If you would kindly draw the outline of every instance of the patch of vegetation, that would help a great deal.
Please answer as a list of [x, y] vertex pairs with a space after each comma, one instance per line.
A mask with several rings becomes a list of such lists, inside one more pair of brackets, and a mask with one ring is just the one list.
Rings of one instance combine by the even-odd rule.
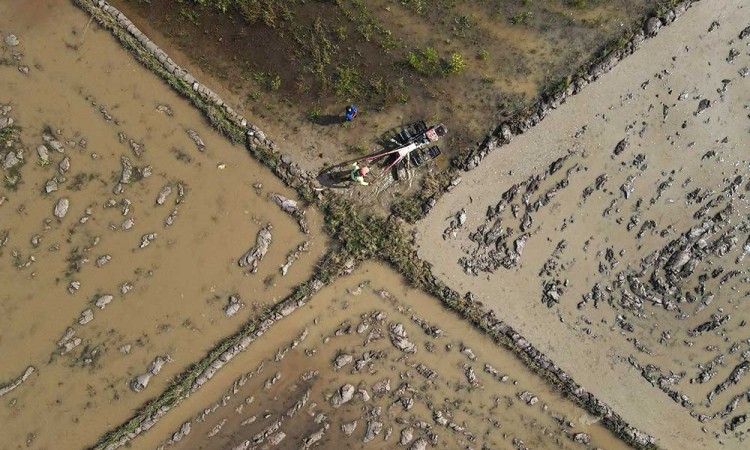
[[455, 75], [462, 72], [466, 66], [463, 56], [459, 53], [454, 53], [447, 59], [441, 58], [436, 50], [430, 46], [423, 50], [418, 50], [410, 52], [407, 58], [407, 63], [409, 67], [422, 76], [433, 76], [437, 75], [448, 76]]
[[0, 128], [0, 144], [5, 148], [10, 148], [13, 144], [19, 140], [21, 131], [20, 127], [13, 125]]
[[334, 88], [336, 93], [340, 98], [349, 100], [360, 96], [360, 89], [361, 79], [358, 71], [352, 67], [340, 66], [336, 68], [336, 74], [334, 84]]
[[510, 22], [515, 25], [520, 25], [527, 24], [533, 17], [533, 11], [521, 11], [510, 17]]
[[312, 122], [316, 122], [319, 120], [321, 113], [320, 108], [316, 106], [307, 111], [307, 116], [308, 120]]
[[82, 172], [75, 175], [71, 181], [67, 186], [67, 190], [79, 191], [85, 187], [85, 184], [99, 177], [96, 173], [88, 173]]
[[479, 59], [481, 61], [486, 61], [489, 57], [489, 53], [487, 50], [483, 49], [484, 50], [480, 50], [477, 54], [477, 59]]

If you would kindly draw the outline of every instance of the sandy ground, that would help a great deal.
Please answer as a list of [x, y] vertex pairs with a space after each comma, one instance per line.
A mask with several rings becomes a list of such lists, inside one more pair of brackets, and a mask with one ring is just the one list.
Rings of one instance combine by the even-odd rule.
[[[748, 134], [747, 106], [750, 102], [750, 79], [740, 74], [749, 63], [748, 40], [737, 39], [750, 14], [744, 1], [702, 2], [583, 93], [572, 98], [537, 127], [487, 157], [479, 168], [464, 175], [462, 184], [440, 200], [429, 217], [419, 224], [420, 255], [434, 265], [434, 273], [461, 292], [469, 291], [530, 340], [588, 390], [609, 404], [634, 426], [653, 435], [664, 448], [743, 447], [745, 427], [727, 428], [731, 421], [749, 411], [743, 394], [750, 386], [739, 370], [747, 359], [745, 320], [750, 314], [742, 301], [747, 295], [747, 224]], [[670, 280], [666, 292], [655, 297], [651, 289], [665, 276]], [[709, 220], [710, 230], [699, 239], [688, 232]], [[647, 287], [647, 294], [637, 295], [638, 282]]]
[[[20, 142], [1, 151], [3, 184], [0, 188], [0, 331], [0, 384], [16, 378], [30, 365], [36, 369], [20, 386], [2, 396], [0, 448], [80, 448], [94, 443], [105, 431], [129, 418], [137, 407], [163, 390], [174, 377], [261, 308], [286, 296], [292, 287], [308, 278], [327, 241], [320, 234], [320, 218], [313, 209], [306, 214], [311, 234], [303, 234], [297, 223], [268, 197], [275, 192], [292, 199], [295, 195], [240, 148], [212, 131], [202, 116], [120, 48], [109, 33], [88, 25], [88, 18], [68, 2], [41, 1], [0, 3], [0, 34], [14, 33], [20, 42], [17, 46], [0, 45], [0, 106], [20, 129]], [[272, 241], [255, 274], [237, 264], [241, 256], [256, 245], [256, 236], [271, 223]], [[310, 245], [282, 277], [280, 267], [305, 240]], [[151, 371], [152, 375], [142, 392], [133, 392], [132, 380]], [[238, 310], [228, 317], [231, 295], [236, 296]], [[205, 146], [201, 150], [187, 130], [195, 132]], [[130, 165], [129, 182], [122, 171]]]
[[[594, 447], [612, 449], [627, 448], [589, 415], [551, 390], [540, 378], [532, 375], [514, 356], [441, 308], [435, 299], [403, 285], [403, 280], [389, 268], [370, 263], [356, 270], [354, 274], [321, 291], [314, 300], [253, 344], [253, 351], [239, 356], [218, 382], [194, 395], [135, 445], [154, 449], [159, 442], [174, 449], [295, 448], [321, 447], [376, 448], [418, 447], [418, 441], [433, 442], [430, 448], [509, 448], [513, 447], [574, 449]], [[401, 324], [404, 335], [400, 350], [393, 342], [391, 328]], [[320, 438], [313, 446], [314, 437], [321, 429]]]

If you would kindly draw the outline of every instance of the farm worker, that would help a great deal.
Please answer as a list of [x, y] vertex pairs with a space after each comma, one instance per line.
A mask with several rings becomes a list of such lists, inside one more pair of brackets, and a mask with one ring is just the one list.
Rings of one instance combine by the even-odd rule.
[[357, 162], [352, 163], [351, 180], [356, 181], [361, 185], [366, 186], [370, 184], [365, 181], [364, 177], [370, 172], [369, 168], [365, 166], [360, 168]]
[[347, 121], [351, 121], [355, 118], [357, 117], [358, 111], [355, 105], [347, 105], [345, 111], [346, 115], [346, 119]]

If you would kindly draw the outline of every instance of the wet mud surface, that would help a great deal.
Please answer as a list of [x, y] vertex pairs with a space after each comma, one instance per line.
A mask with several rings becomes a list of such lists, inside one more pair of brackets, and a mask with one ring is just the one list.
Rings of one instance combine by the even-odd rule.
[[0, 4], [0, 105], [2, 184], [0, 188], [0, 353], [4, 356], [0, 371], [2, 448], [81, 448], [93, 444], [105, 431], [129, 418], [135, 409], [165, 388], [173, 377], [206, 353], [216, 342], [235, 331], [243, 321], [287, 295], [292, 287], [307, 279], [326, 246], [317, 212], [309, 209], [303, 217], [309, 233], [302, 232], [298, 219], [281, 208], [279, 196], [292, 201], [295, 195], [244, 152], [210, 129], [201, 114], [133, 60], [113, 39], [68, 2], [38, 1]]
[[139, 445], [178, 449], [321, 448], [462, 448], [626, 448], [592, 417], [552, 391], [542, 380], [532, 375], [513, 355], [441, 308], [435, 299], [405, 286], [399, 276], [383, 266], [368, 263], [350, 276], [339, 280], [336, 285], [322, 290], [314, 300], [253, 344], [253, 350], [238, 357], [221, 381], [190, 398], [178, 414], [185, 414], [189, 408], [198, 413], [181, 421], [175, 416], [158, 425]]
[[691, 13], [635, 54], [532, 131], [494, 153], [451, 194], [443, 199], [419, 229], [424, 241], [439, 242], [438, 246], [422, 244], [420, 255], [435, 264], [436, 273], [494, 309], [590, 391], [615, 408], [627, 421], [658, 438], [658, 443], [668, 448], [699, 442], [707, 447], [743, 448], [746, 444], [750, 356], [747, 339], [750, 238], [750, 154], [747, 150], [750, 91], [748, 40], [745, 36], [747, 5], [730, 1], [716, 11], [699, 3]]

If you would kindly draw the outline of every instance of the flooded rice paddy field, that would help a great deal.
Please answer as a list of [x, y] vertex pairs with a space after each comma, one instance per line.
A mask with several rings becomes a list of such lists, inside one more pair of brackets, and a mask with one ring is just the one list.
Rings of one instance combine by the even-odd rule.
[[[197, 6], [195, 2], [117, 0], [113, 2], [139, 26], [149, 31], [159, 45], [187, 52], [178, 62], [199, 67], [212, 75], [222, 94], [236, 104], [249, 119], [275, 138], [276, 143], [309, 171], [377, 149], [379, 138], [390, 129], [421, 119], [444, 122], [450, 131], [449, 140], [441, 147], [447, 155], [437, 160], [439, 167], [446, 167], [453, 155], [477, 144], [509, 114], [533, 100], [544, 88], [555, 84], [612, 41], [616, 41], [657, 2], [651, 0], [562, 2], [558, 1], [457, 1], [435, 0], [403, 1], [386, 0], [296, 1], [229, 1], [225, 14], [210, 6]], [[343, 106], [349, 103], [359, 105], [361, 114], [354, 123], [342, 125]]]
[[442, 200], [433, 217], [450, 217], [441, 224], [427, 220], [421, 227], [425, 242], [442, 242], [423, 246], [420, 255], [434, 263], [437, 272], [493, 308], [590, 391], [611, 405], [631, 423], [658, 438], [658, 443], [668, 448], [700, 442], [703, 447], [745, 448], [748, 429], [746, 422], [750, 408], [750, 344], [748, 331], [750, 286], [750, 153], [747, 149], [750, 99], [750, 54], [747, 5], [731, 1], [714, 11], [702, 3], [633, 56], [594, 86], [565, 105], [556, 116], [492, 155], [453, 193]]
[[[0, 58], [0, 106], [3, 142], [0, 157], [3, 183], [0, 187], [0, 321], [1, 384], [0, 448], [81, 448], [94, 443], [105, 431], [129, 418], [136, 408], [162, 391], [174, 377], [264, 307], [286, 296], [292, 287], [307, 279], [326, 246], [316, 211], [306, 212], [308, 234], [269, 197], [275, 193], [292, 200], [295, 196], [239, 146], [234, 146], [209, 128], [200, 114], [145, 69], [69, 2], [50, 1], [0, 3]], [[253, 273], [253, 262], [241, 268], [238, 262], [249, 249], [257, 249], [257, 271]], [[281, 268], [296, 252], [299, 257], [282, 277]], [[21, 376], [22, 384], [5, 385]]]
[[252, 345], [252, 349], [238, 357], [216, 385], [195, 394], [136, 444], [141, 448], [210, 449], [291, 448], [467, 448], [626, 448], [589, 414], [551, 390], [540, 378], [532, 375], [514, 356], [439, 306], [435, 299], [404, 285], [401, 277], [386, 267], [370, 263], [317, 294], [316, 299], [280, 323]]

